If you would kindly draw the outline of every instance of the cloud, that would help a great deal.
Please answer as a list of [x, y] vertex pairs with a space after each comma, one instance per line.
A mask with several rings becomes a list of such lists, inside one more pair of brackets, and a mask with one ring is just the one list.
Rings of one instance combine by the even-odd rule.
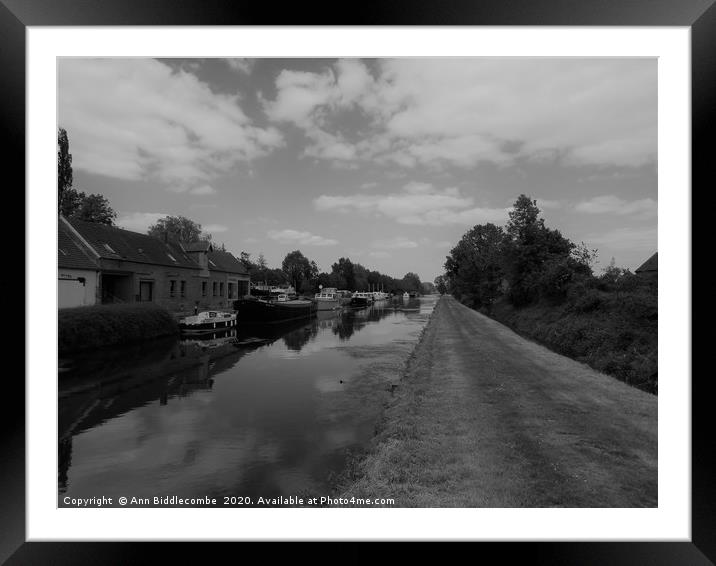
[[202, 185], [189, 190], [189, 194], [198, 195], [208, 195], [215, 194], [217, 191], [211, 186], [207, 184]]
[[[571, 165], [609, 165], [638, 166], [656, 160], [657, 74], [656, 61], [643, 59], [549, 58], [408, 58], [377, 60], [369, 67], [362, 60], [344, 59], [318, 73], [284, 71], [276, 78], [276, 100], [263, 100], [266, 113], [273, 121], [290, 122], [305, 131], [310, 155], [331, 160], [369, 160], [411, 168], [420, 165], [439, 168], [448, 165], [470, 168], [485, 160], [502, 165], [522, 160], [560, 159]], [[365, 117], [368, 128], [353, 137], [340, 129], [341, 117], [357, 109]], [[332, 141], [338, 146], [330, 152]]]
[[562, 203], [558, 201], [552, 200], [536, 198], [538, 208], [543, 209], [559, 209], [563, 207]]
[[225, 226], [220, 224], [209, 224], [202, 227], [202, 232], [209, 233], [217, 233], [226, 232], [229, 228]]
[[227, 58], [225, 60], [229, 67], [233, 70], [246, 74], [250, 74], [253, 69], [255, 65], [256, 61], [255, 59], [239, 58]]
[[197, 185], [201, 185], [243, 163], [264, 156], [283, 144], [283, 137], [275, 127], [262, 128], [254, 126], [240, 107], [238, 96], [215, 93], [194, 75], [152, 59], [110, 59], [66, 59], [58, 61], [58, 106], [59, 124], [67, 130], [74, 167], [91, 173], [128, 180], [157, 180], [179, 192], [184, 192]]
[[399, 236], [391, 239], [377, 240], [371, 243], [371, 247], [378, 249], [405, 249], [416, 248], [418, 247], [418, 243], [402, 236]]
[[366, 189], [373, 188], [378, 186], [378, 183], [376, 182], [367, 182], [360, 185], [361, 190], [362, 189]]
[[595, 245], [602, 246], [613, 249], [647, 252], [657, 249], [658, 235], [658, 231], [656, 227], [649, 228], [618, 228], [602, 234], [592, 234], [584, 239], [590, 245]]
[[360, 194], [345, 196], [322, 195], [314, 200], [314, 207], [319, 211], [336, 211], [344, 213], [357, 212], [390, 218], [402, 224], [439, 226], [455, 224], [462, 225], [470, 225], [487, 222], [501, 222], [507, 218], [507, 208], [474, 207], [474, 199], [462, 195], [457, 188], [436, 189], [432, 185], [412, 182], [404, 186], [401, 192], [380, 195]]
[[282, 244], [297, 244], [313, 246], [332, 246], [338, 244], [338, 241], [334, 239], [325, 238], [306, 231], [300, 231], [289, 229], [282, 230], [272, 230], [268, 232], [268, 236], [272, 239]]
[[629, 202], [613, 195], [606, 195], [592, 198], [592, 199], [578, 203], [575, 207], [575, 211], [591, 214], [605, 214], [628, 215], [637, 214], [645, 216], [653, 216], [657, 214], [657, 202], [650, 198], [643, 199]]
[[372, 251], [367, 254], [367, 255], [374, 258], [387, 258], [391, 257], [391, 254], [385, 251]]
[[167, 213], [143, 212], [135, 212], [131, 213], [120, 214], [115, 222], [118, 227], [135, 232], [146, 233], [151, 225], [155, 224], [159, 220], [170, 215]]

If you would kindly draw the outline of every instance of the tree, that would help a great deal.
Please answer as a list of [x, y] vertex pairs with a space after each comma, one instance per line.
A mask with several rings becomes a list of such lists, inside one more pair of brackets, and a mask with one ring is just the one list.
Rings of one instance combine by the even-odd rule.
[[539, 218], [540, 211], [535, 201], [523, 194], [519, 196], [509, 216], [504, 244], [504, 263], [509, 285], [509, 294], [511, 302], [517, 306], [525, 305], [536, 300], [540, 293], [557, 296], [563, 293], [574, 272], [577, 262], [570, 258], [575, 245], [561, 235], [559, 231], [546, 228], [543, 219]]
[[114, 225], [114, 221], [118, 215], [111, 207], [107, 199], [103, 196], [99, 194], [91, 194], [87, 196], [83, 193], [79, 193], [79, 202], [77, 208], [71, 216], [83, 221], [100, 223], [108, 225]]
[[247, 271], [247, 272], [251, 273], [255, 270], [256, 266], [250, 259], [251, 255], [250, 253], [243, 251], [240, 254], [239, 260]]
[[421, 283], [420, 279], [418, 275], [412, 272], [408, 272], [403, 278], [403, 284], [404, 290], [410, 291], [414, 291], [419, 292], [421, 289]]
[[484, 225], [476, 225], [464, 235], [458, 243], [451, 251], [445, 262], [446, 276], [453, 294], [467, 305], [473, 307], [489, 306], [501, 293], [501, 287], [503, 276], [502, 262], [503, 258], [503, 244], [505, 235], [501, 227], [489, 223]]
[[304, 280], [310, 280], [313, 272], [311, 263], [299, 250], [295, 250], [286, 255], [282, 263], [282, 270], [285, 274], [291, 284], [293, 284], [296, 290], [301, 290], [301, 285]]
[[72, 156], [69, 152], [69, 143], [67, 133], [64, 128], [58, 128], [58, 211], [64, 214], [63, 209], [65, 202], [67, 191], [72, 189], [73, 178], [72, 163]]
[[344, 282], [347, 289], [352, 290], [357, 290], [354, 266], [350, 259], [342, 257], [337, 261], [339, 262], [332, 264], [332, 273], [341, 278]]
[[201, 225], [189, 219], [182, 216], [167, 216], [149, 227], [147, 234], [163, 240], [167, 239], [178, 242], [190, 243], [194, 243], [202, 241], [211, 241], [211, 235], [202, 233]]
[[435, 278], [434, 283], [437, 290], [441, 295], [447, 293], [447, 281], [445, 276], [441, 275]]

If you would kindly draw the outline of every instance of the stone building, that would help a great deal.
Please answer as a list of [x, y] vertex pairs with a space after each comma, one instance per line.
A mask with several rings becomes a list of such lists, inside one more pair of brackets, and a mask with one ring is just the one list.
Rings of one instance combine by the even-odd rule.
[[[95, 265], [96, 281], [89, 286], [94, 289], [95, 301], [82, 304], [152, 302], [176, 313], [191, 313], [196, 307], [200, 310], [231, 308], [231, 297], [249, 288], [249, 276], [241, 263], [231, 253], [215, 250], [210, 243], [184, 244], [161, 240], [152, 236], [102, 224], [67, 219], [59, 217], [60, 232], [64, 234], [62, 241], [70, 240], [79, 251], [71, 250], [78, 260], [80, 251], [88, 261], [82, 266], [85, 272], [89, 272], [89, 265]], [[70, 263], [58, 250], [58, 265]], [[59, 306], [78, 306], [77, 301], [65, 300]]]

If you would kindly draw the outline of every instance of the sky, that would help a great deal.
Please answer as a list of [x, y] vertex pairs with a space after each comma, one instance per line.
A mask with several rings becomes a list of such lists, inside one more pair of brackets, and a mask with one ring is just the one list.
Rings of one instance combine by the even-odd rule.
[[415, 271], [426, 282], [441, 274], [447, 253], [472, 226], [489, 222], [505, 225], [510, 207], [521, 193], [536, 199], [546, 225], [598, 252], [597, 274], [614, 259], [616, 265], [634, 270], [657, 250], [657, 59], [604, 58], [435, 58], [381, 59], [226, 59], [62, 58], [58, 64], [58, 126], [67, 129], [76, 190], [103, 194], [117, 213], [117, 226], [142, 232], [164, 215], [189, 217], [237, 256], [242, 251], [264, 255], [270, 267], [278, 267], [287, 253], [297, 249], [326, 272], [341, 256], [396, 278]]

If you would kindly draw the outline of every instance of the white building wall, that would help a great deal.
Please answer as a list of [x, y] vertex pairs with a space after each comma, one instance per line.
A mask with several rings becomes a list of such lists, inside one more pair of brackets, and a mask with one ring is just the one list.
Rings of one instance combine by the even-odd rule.
[[[98, 277], [97, 272], [86, 270], [60, 268], [58, 271], [58, 308], [65, 308], [94, 305], [97, 301]], [[78, 280], [83, 278], [84, 282]]]

